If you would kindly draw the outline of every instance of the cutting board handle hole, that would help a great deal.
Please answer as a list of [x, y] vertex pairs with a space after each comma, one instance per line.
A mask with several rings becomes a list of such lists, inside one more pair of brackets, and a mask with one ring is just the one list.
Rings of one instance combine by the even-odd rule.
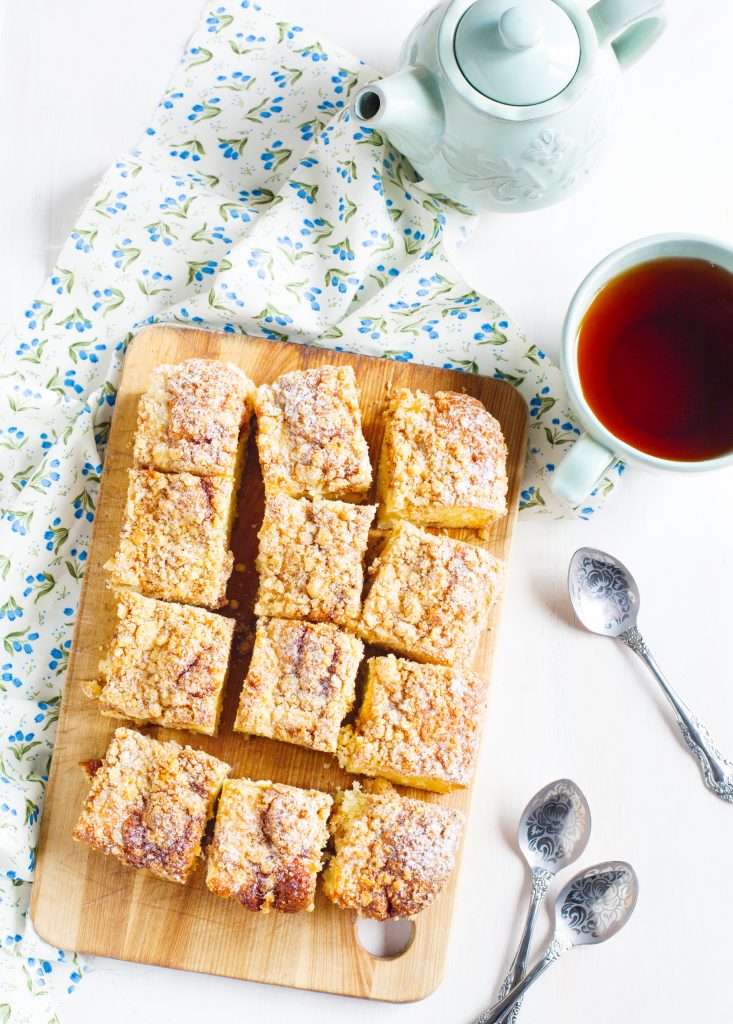
[[385, 922], [381, 922], [367, 919], [357, 918], [355, 922], [355, 927], [357, 938], [363, 949], [373, 957], [381, 959], [396, 959], [405, 954], [414, 940], [416, 929], [414, 922], [408, 919], [398, 919]]

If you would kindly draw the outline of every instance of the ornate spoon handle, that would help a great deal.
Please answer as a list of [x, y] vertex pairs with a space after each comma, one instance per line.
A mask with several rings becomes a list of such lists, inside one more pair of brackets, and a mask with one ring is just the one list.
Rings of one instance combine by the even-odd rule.
[[657, 680], [673, 708], [682, 734], [688, 746], [699, 762], [705, 784], [710, 790], [722, 799], [733, 802], [733, 764], [719, 752], [707, 730], [675, 692], [663, 674], [649, 650], [638, 628], [633, 627], [619, 634], [618, 638], [641, 658]]
[[541, 958], [519, 983], [510, 990], [505, 997], [501, 999], [475, 1019], [474, 1024], [500, 1024], [506, 1014], [516, 1002], [522, 999], [526, 991], [548, 967], [552, 963], [560, 957], [566, 950], [570, 948], [570, 944], [561, 940], [555, 935]]
[[[523, 930], [516, 953], [498, 994], [498, 1000], [503, 999], [514, 986], [524, 977], [533, 933], [537, 915], [553, 875], [544, 868], [532, 868], [532, 875], [531, 896]], [[520, 997], [514, 1004], [502, 1020], [507, 1024], [514, 1024], [518, 1016], [522, 1001]]]

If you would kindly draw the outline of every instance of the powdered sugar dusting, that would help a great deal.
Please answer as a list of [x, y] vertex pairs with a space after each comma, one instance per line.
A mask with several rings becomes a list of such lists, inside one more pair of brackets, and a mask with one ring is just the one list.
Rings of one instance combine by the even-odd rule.
[[336, 851], [324, 874], [324, 890], [329, 898], [343, 908], [352, 909], [362, 916], [380, 920], [414, 915], [429, 906], [440, 892], [454, 866], [464, 818], [457, 810], [402, 797], [389, 788], [379, 793], [363, 793], [357, 787], [336, 797], [336, 809], [329, 824]]
[[324, 366], [316, 369], [294, 371], [282, 376], [272, 384], [261, 387], [257, 393], [258, 445], [267, 495], [283, 492], [293, 496], [322, 496], [334, 498], [364, 494], [371, 485], [371, 469], [368, 450], [361, 428], [361, 420], [353, 367]]

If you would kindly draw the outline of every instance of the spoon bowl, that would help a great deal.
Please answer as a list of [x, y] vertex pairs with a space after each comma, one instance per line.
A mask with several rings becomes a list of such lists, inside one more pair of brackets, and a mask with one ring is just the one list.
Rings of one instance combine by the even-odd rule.
[[576, 551], [570, 562], [568, 577], [568, 587], [571, 603], [578, 619], [588, 630], [597, 634], [618, 638], [622, 633], [636, 625], [640, 600], [639, 589], [632, 575], [620, 561], [605, 552], [592, 548], [584, 547]]
[[561, 941], [574, 946], [595, 944], [605, 941], [614, 935], [625, 925], [634, 909], [638, 895], [638, 879], [632, 867], [624, 861], [609, 861], [589, 868], [573, 877], [561, 891], [556, 902], [556, 935]]
[[547, 785], [532, 798], [523, 811], [518, 828], [518, 842], [521, 851], [531, 869], [541, 869], [554, 875], [579, 857], [585, 849], [590, 835], [591, 821], [589, 806], [584, 795], [570, 779], [560, 779]]

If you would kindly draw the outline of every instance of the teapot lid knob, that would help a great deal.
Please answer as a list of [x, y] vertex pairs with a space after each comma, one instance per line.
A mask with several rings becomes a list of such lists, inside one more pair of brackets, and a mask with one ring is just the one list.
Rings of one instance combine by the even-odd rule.
[[516, 50], [528, 49], [536, 44], [542, 36], [543, 26], [542, 20], [535, 10], [528, 5], [518, 5], [507, 9], [500, 17], [498, 25], [500, 35], [505, 44], [509, 47]]
[[493, 100], [506, 105], [523, 106], [535, 105], [550, 99], [562, 91], [574, 77], [580, 61], [580, 40], [573, 20], [560, 5], [552, 0], [517, 0], [511, 5], [505, 0], [476, 0], [463, 14], [455, 31], [454, 46], [455, 57], [462, 73], [474, 89]]

